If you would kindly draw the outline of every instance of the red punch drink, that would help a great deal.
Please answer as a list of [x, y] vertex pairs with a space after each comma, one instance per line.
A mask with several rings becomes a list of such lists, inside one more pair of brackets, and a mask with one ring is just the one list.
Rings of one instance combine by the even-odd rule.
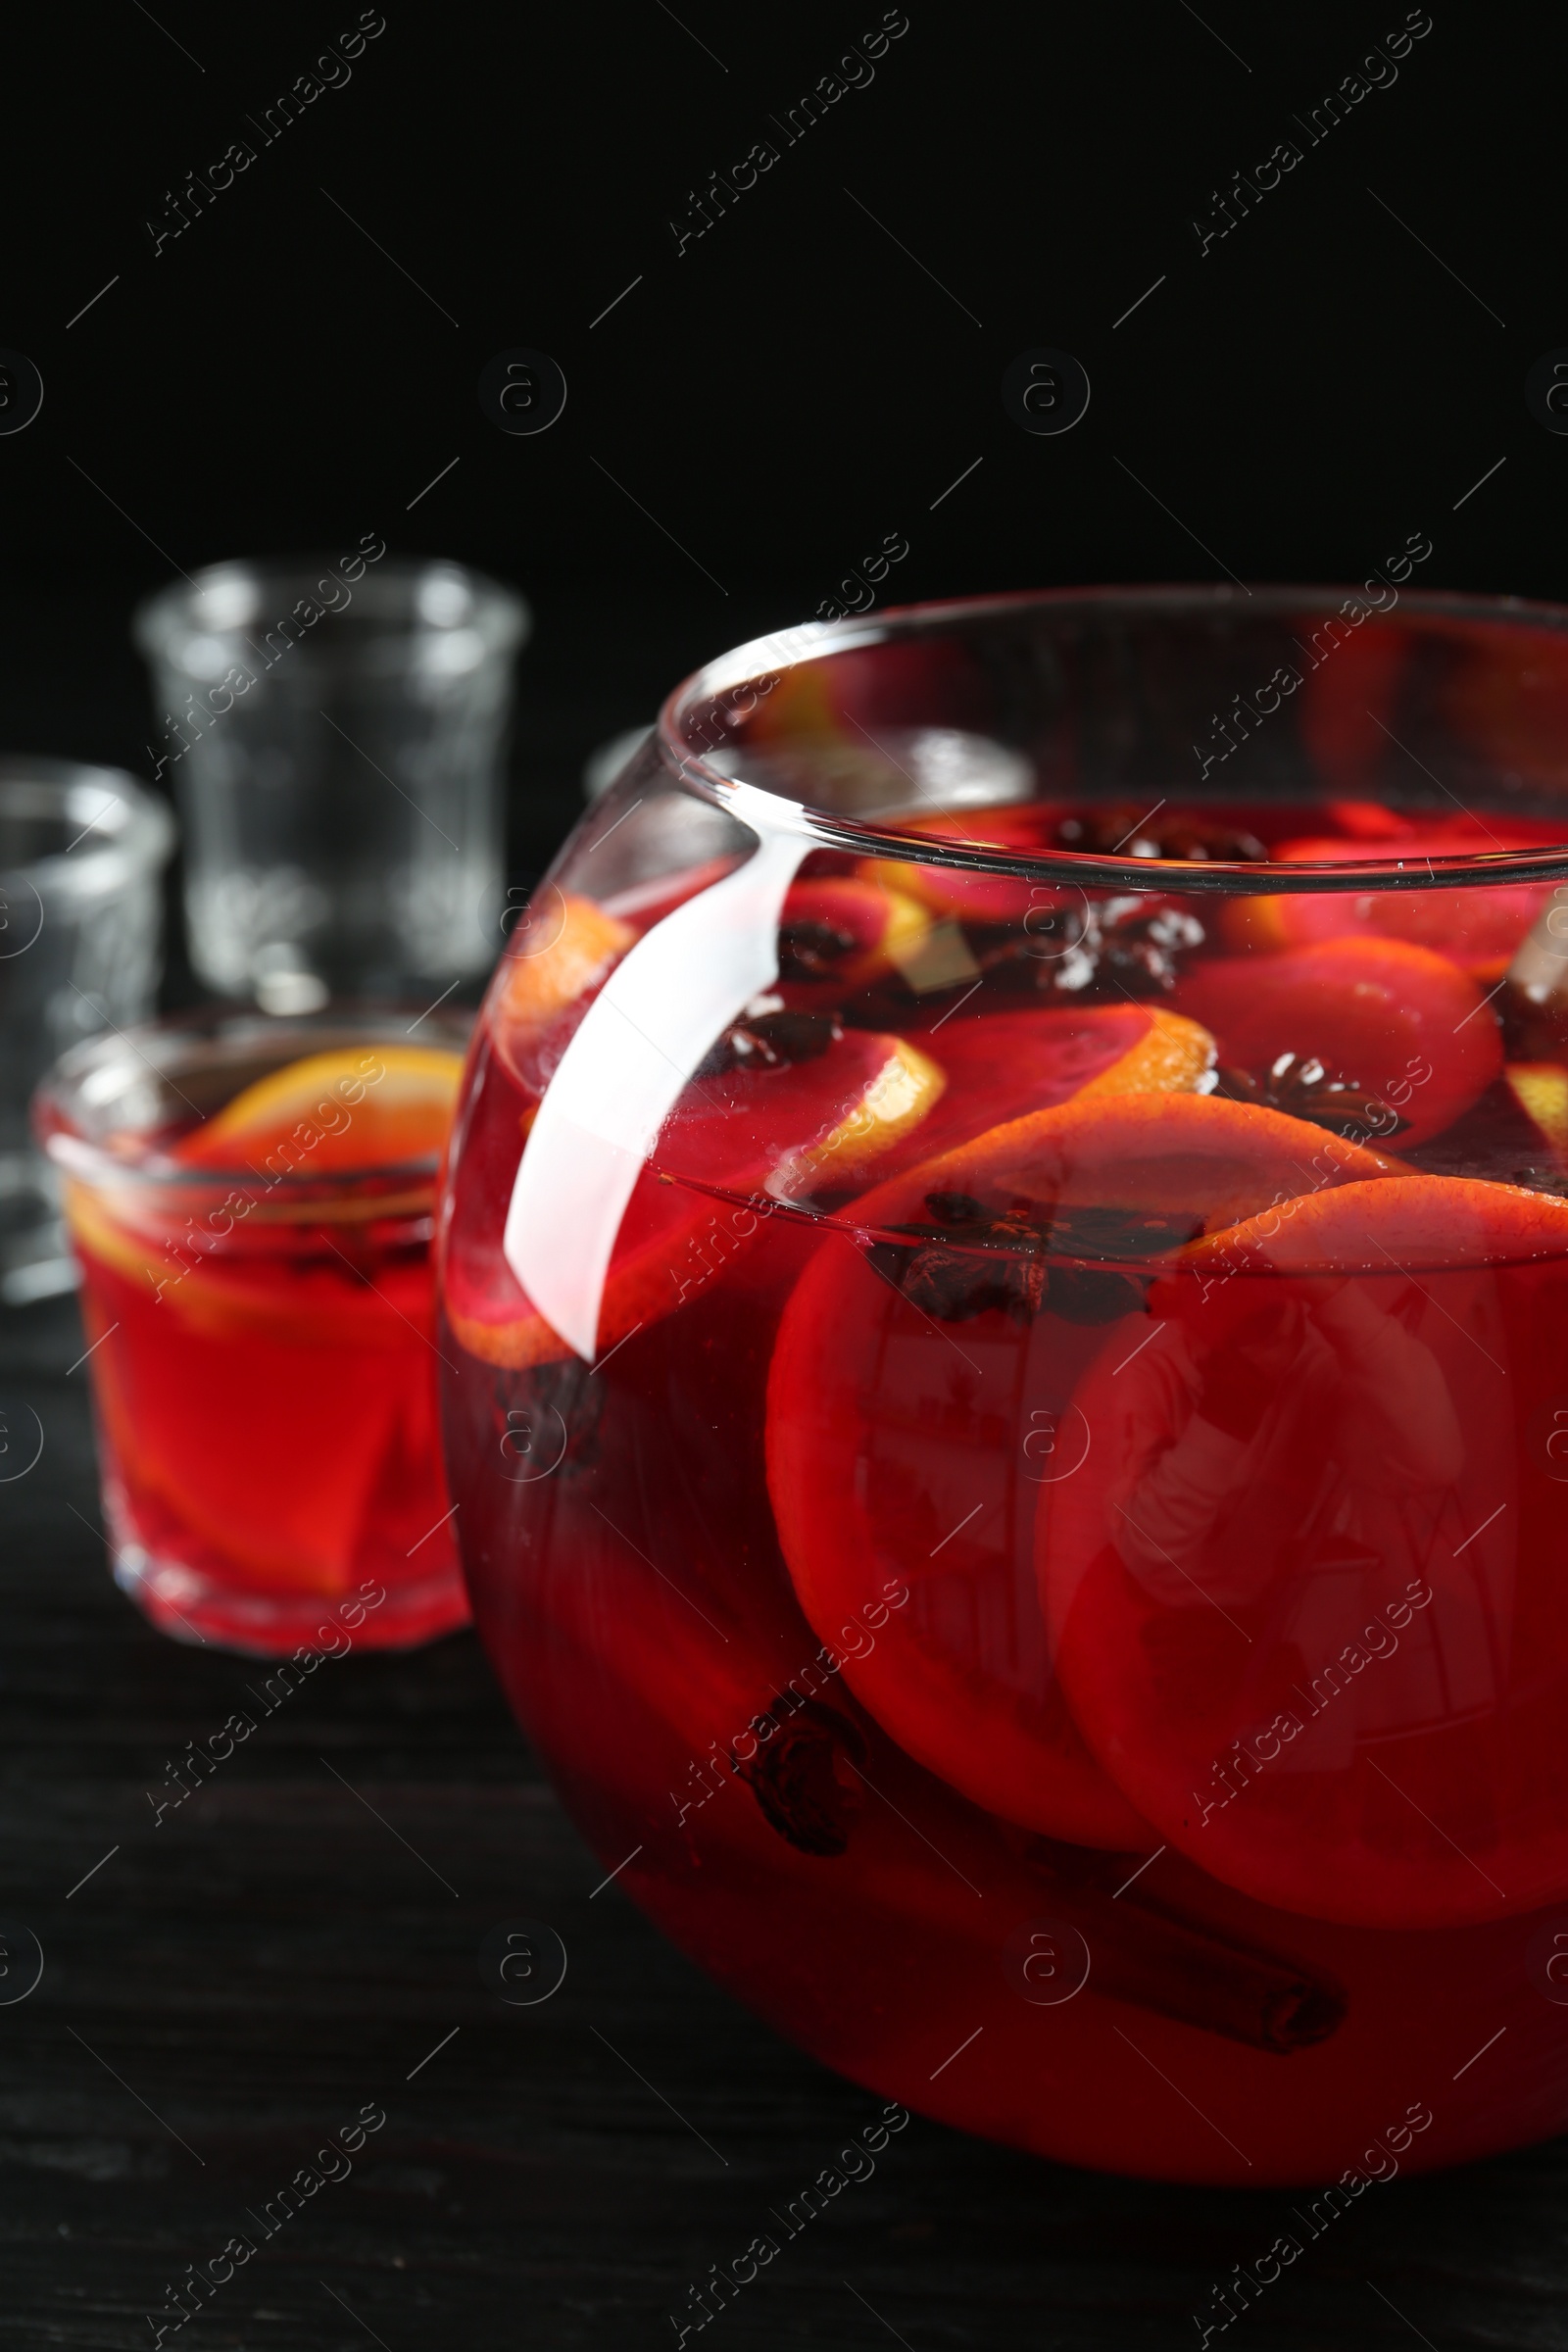
[[81, 1050], [63, 1064], [38, 1101], [39, 1131], [64, 1174], [67, 1216], [77, 1253], [116, 1577], [165, 1632], [269, 1655], [313, 1642], [325, 1617], [346, 1601], [360, 1610], [355, 1639], [370, 1646], [416, 1643], [466, 1620], [436, 1434], [429, 1232], [431, 1189], [462, 1065], [457, 1033], [416, 1049], [368, 1023], [250, 1020], [193, 1030], [152, 1029]]
[[[1568, 996], [1557, 1005], [1562, 820], [1538, 803], [1351, 799], [1260, 769], [1252, 792], [1052, 792], [1049, 733], [1009, 802], [905, 805], [897, 817], [806, 815], [813, 774], [861, 797], [953, 768], [989, 694], [1025, 690], [992, 642], [1045, 625], [1007, 606], [771, 675], [753, 648], [742, 755], [680, 780], [667, 745], [560, 868], [492, 986], [455, 1133], [439, 1239], [448, 1458], [477, 1623], [513, 1699], [608, 1871], [715, 1976], [819, 2057], [909, 2106], [1054, 2157], [1172, 2179], [1365, 2183], [1548, 2133], [1568, 2121], [1560, 2009], [1568, 1988]], [[690, 748], [720, 698], [708, 678], [664, 722]], [[1308, 679], [1291, 746], [1341, 743]], [[914, 678], [939, 682], [926, 728], [896, 731]]]

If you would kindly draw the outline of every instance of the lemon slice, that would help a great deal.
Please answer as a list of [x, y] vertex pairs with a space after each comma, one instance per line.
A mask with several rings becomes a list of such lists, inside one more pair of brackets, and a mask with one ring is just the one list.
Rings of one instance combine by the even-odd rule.
[[220, 1168], [249, 1164], [285, 1145], [291, 1146], [291, 1173], [326, 1174], [397, 1164], [439, 1153], [451, 1122], [464, 1065], [462, 1054], [439, 1049], [368, 1043], [316, 1054], [291, 1062], [242, 1091], [218, 1115], [177, 1144], [174, 1154], [188, 1166]]

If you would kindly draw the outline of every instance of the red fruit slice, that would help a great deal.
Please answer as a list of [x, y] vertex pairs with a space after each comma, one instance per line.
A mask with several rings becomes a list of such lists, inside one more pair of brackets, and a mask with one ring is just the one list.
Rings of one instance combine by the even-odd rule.
[[[940, 1066], [906, 1040], [885, 1033], [851, 1031], [842, 1034], [817, 1057], [775, 1070], [737, 1070], [694, 1080], [663, 1126], [652, 1157], [662, 1175], [750, 1188], [780, 1201], [808, 1202], [818, 1191], [858, 1183], [882, 1154], [919, 1129], [947, 1083]], [[726, 1165], [745, 1172], [739, 1177], [724, 1176]]]
[[[1390, 890], [1247, 898], [1228, 902], [1221, 916], [1221, 935], [1234, 947], [1276, 951], [1334, 937], [1368, 935], [1400, 939], [1437, 950], [1472, 972], [1511, 955], [1527, 934], [1553, 883], [1532, 882], [1505, 884], [1479, 883], [1441, 889]], [[1494, 855], [1500, 851], [1549, 846], [1561, 836], [1561, 828], [1496, 823], [1489, 829], [1471, 820], [1395, 833], [1392, 818], [1387, 839], [1300, 838], [1277, 844], [1270, 855], [1275, 862], [1352, 863], [1358, 859], [1397, 860], [1424, 871], [1427, 858]]]
[[[1076, 894], [1033, 884], [1015, 877], [969, 873], [943, 865], [910, 862], [888, 864], [880, 860], [863, 863], [862, 875], [882, 874], [938, 914], [980, 923], [1015, 923], [1034, 911], [1046, 912], [1077, 902]], [[1038, 810], [1004, 808], [972, 810], [941, 811], [914, 820], [907, 829], [971, 846], [1018, 850], [1038, 855], [1041, 848]]]
[[[827, 756], [841, 749], [876, 754], [879, 737], [911, 724], [984, 732], [993, 720], [995, 688], [973, 647], [961, 641], [923, 633], [902, 644], [889, 636], [862, 647], [828, 650], [771, 671], [760, 679], [743, 731], [746, 743]], [[727, 699], [739, 710], [745, 688], [728, 688]]]
[[806, 1004], [824, 992], [836, 1001], [867, 984], [887, 968], [914, 957], [931, 930], [931, 916], [918, 901], [883, 881], [884, 866], [860, 876], [838, 876], [799, 882], [787, 893], [780, 919], [780, 977], [794, 1001]]
[[[1384, 845], [1378, 848], [1365, 848], [1357, 854], [1368, 856], [1397, 856], [1397, 841], [1410, 838], [1419, 829], [1403, 815], [1384, 803], [1354, 799], [1340, 799], [1324, 802], [1325, 812], [1339, 829], [1339, 849], [1344, 855], [1351, 855], [1349, 843]], [[1278, 848], [1272, 855], [1281, 856]]]
[[1079, 904], [1074, 894], [1046, 886], [1036, 886], [1014, 877], [910, 863], [892, 867], [901, 887], [923, 903], [934, 914], [981, 925], [1017, 925], [1034, 913], [1037, 920]]
[[[1396, 713], [1401, 676], [1411, 659], [1412, 635], [1401, 626], [1352, 626], [1348, 635], [1344, 618], [1326, 613], [1308, 646], [1300, 646], [1312, 666], [1305, 671], [1299, 709], [1302, 741], [1317, 773], [1337, 790], [1374, 789], [1389, 758], [1390, 738], [1373, 713]], [[1285, 676], [1277, 671], [1274, 684], [1285, 687]], [[1365, 622], [1364, 611], [1354, 620]]]
[[[1495, 1022], [1474, 982], [1444, 956], [1408, 943], [1367, 937], [1336, 939], [1274, 956], [1248, 956], [1217, 961], [1191, 976], [1176, 993], [1180, 1008], [1214, 1033], [1219, 1063], [1265, 1077], [1281, 1054], [1320, 1060], [1328, 1074], [1352, 1083], [1388, 1107], [1390, 1137], [1402, 1150], [1441, 1132], [1492, 1083], [1502, 1066], [1502, 1049]], [[1394, 1116], [1406, 1122], [1395, 1134]]]
[[922, 1160], [1031, 1111], [1049, 1108], [1080, 1096], [1189, 1089], [1198, 1085], [1214, 1063], [1213, 1040], [1199, 1024], [1156, 1006], [1126, 1004], [996, 1012], [949, 1023], [922, 1038], [922, 1049], [946, 1074], [946, 1092], [917, 1131], [892, 1150], [884, 1166], [889, 1176], [917, 1154]]
[[1355, 1925], [1415, 1930], [1493, 1919], [1568, 1895], [1568, 1515], [1548, 1441], [1564, 1427], [1561, 1333], [1568, 1300], [1568, 1202], [1512, 1188], [1452, 1178], [1403, 1177], [1307, 1196], [1200, 1242], [1153, 1286], [1152, 1340], [1121, 1371], [1102, 1356], [1072, 1399], [1095, 1439], [1083, 1476], [1048, 1491], [1035, 1537], [1057, 1671], [1093, 1751], [1162, 1835], [1211, 1874], [1263, 1902]]
[[[638, 1326], [661, 1318], [700, 1291], [758, 1231], [771, 1200], [803, 1199], [818, 1188], [851, 1182], [919, 1122], [943, 1091], [943, 1073], [925, 1056], [897, 1036], [849, 1031], [814, 1058], [774, 1069], [738, 1069], [691, 1081], [666, 1121], [623, 1217], [600, 1310], [598, 1348], [606, 1352]], [[531, 1304], [502, 1255], [502, 1228], [492, 1188], [471, 1183], [472, 1220], [456, 1217], [442, 1247], [441, 1290], [454, 1334], [470, 1354], [514, 1369], [570, 1355], [571, 1349]], [[728, 1202], [673, 1180], [682, 1176], [740, 1198]]]
[[[902, 1579], [911, 1595], [872, 1655], [843, 1668], [858, 1696], [910, 1754], [981, 1806], [1031, 1828], [1093, 1845], [1135, 1847], [1147, 1834], [1135, 1811], [1089, 1759], [1052, 1670], [1033, 1569], [1033, 1523], [1040, 1494], [1078, 1476], [1094, 1439], [1068, 1401], [1083, 1367], [1100, 1356], [1114, 1366], [1137, 1349], [1146, 1320], [1137, 1281], [1092, 1268], [1052, 1279], [1045, 1309], [1017, 1321], [998, 1304], [938, 1321], [844, 1233], [822, 1243], [782, 1316], [768, 1388], [767, 1476], [781, 1544], [805, 1613], [825, 1641], [885, 1578]], [[1278, 1114], [1186, 1094], [1087, 1098], [1017, 1119], [881, 1185], [855, 1205], [856, 1225], [870, 1233], [932, 1221], [931, 1195], [1021, 1206], [1039, 1221], [1078, 1208], [1093, 1222], [1113, 1202], [1145, 1229], [1131, 1254], [1150, 1260], [1149, 1222], [1176, 1214], [1181, 1237], [1314, 1181], [1306, 1163], [1322, 1158], [1325, 1183], [1382, 1175], [1388, 1162]], [[905, 1244], [903, 1281], [917, 1261]]]

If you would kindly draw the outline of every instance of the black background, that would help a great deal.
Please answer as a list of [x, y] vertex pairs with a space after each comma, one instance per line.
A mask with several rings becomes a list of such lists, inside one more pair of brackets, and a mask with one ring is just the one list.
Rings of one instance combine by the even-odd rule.
[[[7, 556], [3, 734], [15, 748], [102, 755], [144, 766], [148, 723], [122, 624], [135, 593], [238, 553], [351, 547], [363, 533], [487, 566], [531, 596], [539, 623], [520, 674], [516, 860], [534, 869], [570, 810], [582, 755], [726, 644], [808, 614], [889, 531], [910, 543], [886, 588], [901, 601], [1071, 582], [1157, 579], [1356, 580], [1417, 530], [1434, 540], [1422, 584], [1554, 597], [1563, 592], [1568, 444], [1531, 420], [1522, 388], [1531, 362], [1568, 339], [1558, 106], [1566, 37], [1560, 20], [1442, 11], [1396, 71], [1315, 146], [1296, 122], [1405, 19], [1399, 6], [1281, 9], [918, 7], [861, 86], [788, 148], [773, 126], [882, 10], [530, 7], [399, 7], [349, 71], [268, 146], [251, 125], [360, 15], [356, 7], [213, 11], [124, 3], [16, 25], [2, 342], [30, 355], [46, 382], [37, 422], [0, 447]], [[480, 412], [475, 385], [487, 359], [517, 344], [552, 353], [570, 387], [561, 421], [537, 438], [502, 434]], [[1085, 419], [1060, 439], [1023, 434], [1001, 406], [1006, 363], [1036, 344], [1074, 352], [1094, 386]], [[1304, 152], [1278, 187], [1202, 255], [1191, 222], [1286, 137]], [[756, 186], [677, 254], [692, 193], [765, 136], [782, 152]], [[147, 223], [239, 138], [257, 159], [155, 255]]]
[[[1561, 152], [1562, 21], [1434, 4], [1433, 29], [1318, 146], [1294, 124], [1405, 19], [1403, 8], [970, 7], [910, 0], [908, 30], [709, 233], [678, 251], [669, 227], [883, 13], [645, 4], [497, 10], [386, 1], [386, 30], [270, 146], [248, 126], [360, 12], [105, 4], [10, 23], [1, 339], [42, 370], [42, 414], [0, 445], [0, 747], [147, 764], [153, 726], [125, 625], [137, 595], [222, 557], [387, 542], [476, 563], [525, 590], [537, 626], [519, 668], [513, 804], [514, 871], [535, 875], [572, 816], [583, 756], [725, 645], [809, 614], [889, 532], [910, 547], [888, 585], [900, 601], [1054, 584], [1156, 579], [1357, 580], [1417, 531], [1434, 542], [1423, 586], [1565, 596], [1568, 448], [1525, 409], [1530, 364], [1568, 339]], [[346, 1659], [172, 1829], [150, 1830], [143, 1791], [233, 1706], [242, 1663], [179, 1650], [145, 1630], [104, 1576], [73, 1310], [64, 1302], [10, 1320], [0, 1369], [47, 1432], [38, 1473], [4, 1494], [0, 1883], [48, 1958], [38, 1993], [0, 2014], [0, 2343], [118, 2348], [149, 2342], [144, 2314], [367, 2099], [389, 2109], [380, 2150], [175, 2341], [188, 2346], [615, 2346], [671, 2341], [666, 2314], [863, 2121], [867, 2105], [714, 1992], [636, 1917], [566, 1825], [466, 1638], [409, 1659]], [[730, 2345], [1171, 2347], [1197, 2340], [1191, 2313], [1282, 2227], [1279, 2198], [1100, 2181], [919, 2125], [869, 2186], [720, 2325]], [[1565, 2344], [1561, 2145], [1377, 2191], [1236, 2329], [1256, 2345]], [[567, 1987], [542, 2011], [502, 2016], [474, 1964], [485, 1932], [519, 1914], [553, 1921], [573, 1955]], [[1000, 400], [1007, 363], [1041, 344], [1076, 354], [1094, 387], [1087, 416], [1059, 439], [1025, 435]], [[480, 368], [514, 345], [553, 354], [570, 387], [564, 415], [539, 437], [503, 435], [479, 410]], [[1190, 222], [1286, 137], [1306, 149], [1295, 172], [1204, 255]], [[240, 137], [257, 160], [156, 256], [145, 222]], [[322, 1769], [323, 1756], [377, 1807], [382, 1829]]]

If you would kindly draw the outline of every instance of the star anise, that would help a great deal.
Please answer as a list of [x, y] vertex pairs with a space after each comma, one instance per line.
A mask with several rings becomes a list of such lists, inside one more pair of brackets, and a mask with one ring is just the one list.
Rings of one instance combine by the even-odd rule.
[[1098, 980], [1108, 990], [1116, 987], [1138, 997], [1169, 993], [1175, 986], [1187, 957], [1204, 943], [1202, 922], [1186, 910], [1169, 905], [1149, 909], [1147, 900], [1116, 900], [1106, 902], [1102, 911]]
[[1204, 927], [1197, 916], [1161, 898], [1140, 893], [1064, 906], [1029, 916], [1024, 927], [971, 935], [981, 972], [995, 985], [1084, 1003], [1170, 995], [1193, 953], [1204, 943]]
[[837, 925], [822, 920], [803, 919], [784, 924], [779, 931], [778, 960], [780, 978], [787, 981], [817, 981], [835, 977], [845, 958], [860, 944], [853, 933]]
[[1084, 809], [1060, 820], [1056, 828], [1057, 845], [1076, 852], [1145, 858], [1236, 861], [1262, 860], [1268, 856], [1264, 845], [1247, 828], [1188, 809], [1159, 808], [1143, 813], [1128, 806]]
[[732, 1755], [733, 1770], [750, 1787], [768, 1824], [800, 1851], [824, 1858], [843, 1854], [861, 1802], [861, 1784], [858, 1769], [866, 1759], [865, 1741], [854, 1722], [838, 1710], [813, 1699], [799, 1707], [746, 1762]]
[[1214, 1093], [1233, 1101], [1273, 1108], [1354, 1141], [1389, 1140], [1408, 1125], [1388, 1102], [1353, 1079], [1331, 1072], [1319, 1058], [1285, 1051], [1262, 1072], [1223, 1066], [1216, 1073]]
[[1031, 1319], [1043, 1304], [1048, 1279], [1042, 1229], [1021, 1217], [1003, 1214], [974, 1226], [972, 1242], [966, 1238], [954, 1246], [944, 1240], [931, 1241], [914, 1250], [903, 1272], [900, 1288], [911, 1301], [939, 1321], [961, 1321], [997, 1307], [1023, 1323]]
[[1184, 1209], [1171, 1210], [1094, 1203], [1056, 1203], [1051, 1212], [1050, 1237], [1055, 1252], [1083, 1258], [1124, 1259], [1148, 1257], [1185, 1245], [1203, 1231], [1202, 1213]]
[[882, 1242], [868, 1251], [874, 1266], [919, 1308], [938, 1322], [958, 1322], [995, 1309], [1023, 1324], [1045, 1309], [1078, 1324], [1099, 1324], [1144, 1308], [1149, 1280], [1110, 1264], [1081, 1262], [1149, 1257], [1181, 1245], [1202, 1230], [1200, 1215], [1093, 1204], [986, 1203], [960, 1193], [935, 1192], [925, 1198], [932, 1224], [894, 1227], [908, 1243]]
[[1568, 1174], [1560, 1168], [1544, 1166], [1538, 1162], [1512, 1168], [1506, 1175], [1494, 1179], [1517, 1187], [1568, 1199]]
[[780, 1009], [746, 1014], [726, 1028], [693, 1074], [699, 1078], [717, 1076], [734, 1069], [777, 1069], [820, 1056], [844, 1034], [836, 1016]]

